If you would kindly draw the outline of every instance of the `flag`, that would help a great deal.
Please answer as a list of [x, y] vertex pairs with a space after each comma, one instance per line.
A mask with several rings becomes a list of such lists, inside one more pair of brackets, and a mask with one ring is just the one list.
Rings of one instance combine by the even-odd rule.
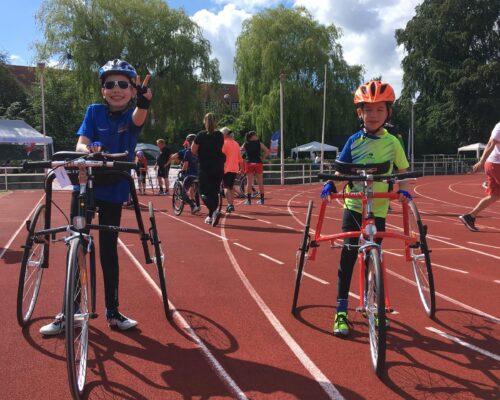
[[280, 131], [279, 129], [273, 133], [270, 142], [270, 156], [273, 157], [277, 157], [278, 153], [279, 144], [280, 140]]

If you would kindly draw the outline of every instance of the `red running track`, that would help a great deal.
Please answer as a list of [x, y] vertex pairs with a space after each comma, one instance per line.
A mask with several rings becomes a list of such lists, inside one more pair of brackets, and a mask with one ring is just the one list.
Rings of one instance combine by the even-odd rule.
[[[141, 202], [153, 201], [166, 259], [169, 295], [176, 310], [172, 324], [165, 320], [157, 287], [146, 277], [155, 270], [144, 262], [137, 236], [120, 235], [121, 311], [139, 321], [138, 329], [124, 333], [109, 329], [103, 317], [103, 294], [100, 271], [98, 277], [98, 319], [92, 321], [87, 395], [89, 399], [176, 399], [235, 398], [312, 399], [335, 398], [358, 399], [450, 399], [497, 398], [500, 366], [499, 328], [500, 204], [495, 204], [476, 220], [481, 232], [469, 232], [456, 217], [472, 208], [483, 195], [482, 176], [424, 177], [411, 185], [415, 200], [428, 227], [437, 294], [436, 320], [427, 318], [419, 301], [410, 268], [403, 260], [397, 241], [384, 241], [391, 303], [397, 312], [390, 315], [391, 325], [388, 335], [387, 377], [380, 381], [371, 370], [365, 320], [356, 312], [358, 289], [356, 272], [351, 287], [350, 315], [355, 327], [347, 341], [331, 336], [339, 252], [322, 245], [316, 260], [305, 265], [310, 276], [303, 279], [297, 319], [290, 312], [294, 280], [295, 257], [309, 199], [315, 201], [312, 225], [316, 224], [320, 185], [269, 187], [265, 206], [236, 204], [236, 213], [222, 217], [220, 227], [213, 228], [203, 223], [205, 215], [173, 217], [169, 197], [141, 196]], [[60, 242], [51, 247], [50, 268], [46, 271], [32, 324], [20, 330], [15, 317], [16, 288], [25, 230], [17, 232], [43, 194], [39, 191], [18, 191], [0, 197], [1, 216], [0, 249], [0, 291], [2, 298], [0, 334], [1, 398], [12, 399], [69, 399], [63, 337], [42, 338], [37, 331], [61, 308], [65, 250]], [[333, 203], [328, 211], [323, 233], [339, 231], [341, 209]], [[388, 218], [389, 227], [400, 225], [400, 206], [393, 204], [394, 211]], [[69, 201], [67, 192], [56, 192], [54, 201], [67, 211]], [[123, 219], [124, 226], [134, 226], [133, 212], [126, 210]], [[54, 208], [53, 226], [65, 223], [61, 214]]]

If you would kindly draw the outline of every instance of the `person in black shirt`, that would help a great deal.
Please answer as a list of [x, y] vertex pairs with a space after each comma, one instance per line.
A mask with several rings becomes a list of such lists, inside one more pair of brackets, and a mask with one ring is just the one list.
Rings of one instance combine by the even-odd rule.
[[196, 136], [192, 145], [191, 150], [194, 155], [198, 156], [199, 168], [199, 184], [201, 196], [209, 212], [208, 216], [205, 220], [205, 223], [210, 224], [215, 227], [218, 223], [220, 216], [218, 209], [218, 197], [221, 183], [224, 173], [224, 167], [225, 157], [222, 151], [224, 140], [223, 134], [216, 129], [216, 123], [214, 113], [207, 113], [204, 118], [204, 122], [205, 130], [200, 131]]
[[[242, 147], [246, 154], [245, 173], [247, 174], [246, 199], [244, 204], [251, 205], [252, 187], [254, 176], [259, 188], [260, 198], [257, 202], [257, 204], [264, 204], [263, 166], [262, 159], [266, 159], [269, 154], [269, 150], [259, 139], [255, 131], [249, 131], [245, 137], [245, 142]], [[263, 153], [262, 158], [261, 153]]]
[[[163, 139], [158, 139], [156, 143], [160, 149], [160, 153], [157, 157], [155, 166], [155, 170], [157, 170], [157, 174], [159, 187], [159, 195], [169, 195], [169, 179], [170, 161], [171, 151], [166, 145], [166, 141]], [[162, 183], [163, 179], [165, 182], [165, 192], [163, 192], [163, 188]]]

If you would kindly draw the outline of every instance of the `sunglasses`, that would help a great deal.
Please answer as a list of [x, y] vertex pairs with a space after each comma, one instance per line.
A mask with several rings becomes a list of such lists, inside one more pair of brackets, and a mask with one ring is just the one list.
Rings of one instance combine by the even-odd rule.
[[133, 85], [128, 81], [121, 80], [117, 81], [109, 80], [111, 81], [106, 81], [103, 85], [104, 88], [110, 90], [114, 88], [117, 84], [120, 89], [126, 89]]

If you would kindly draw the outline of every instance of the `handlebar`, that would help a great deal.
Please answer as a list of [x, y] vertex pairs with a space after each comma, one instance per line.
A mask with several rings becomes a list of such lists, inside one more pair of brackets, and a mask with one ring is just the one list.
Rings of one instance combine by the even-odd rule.
[[55, 168], [63, 166], [67, 168], [92, 167], [95, 168], [112, 168], [125, 171], [136, 168], [135, 162], [121, 161], [120, 160], [128, 157], [128, 153], [114, 153], [110, 154], [104, 153], [89, 153], [67, 152], [63, 152], [59, 154], [57, 153], [53, 154], [58, 156], [54, 158], [66, 158], [63, 160], [34, 161], [24, 161], [22, 165], [23, 170], [27, 171], [36, 169]]
[[398, 174], [386, 175], [368, 175], [364, 176], [358, 175], [334, 175], [321, 173], [317, 175], [319, 179], [323, 179], [335, 181], [370, 181], [387, 182], [387, 183], [404, 180], [405, 179], [422, 177], [424, 175], [420, 172], [413, 171], [415, 172], [407, 172]]

